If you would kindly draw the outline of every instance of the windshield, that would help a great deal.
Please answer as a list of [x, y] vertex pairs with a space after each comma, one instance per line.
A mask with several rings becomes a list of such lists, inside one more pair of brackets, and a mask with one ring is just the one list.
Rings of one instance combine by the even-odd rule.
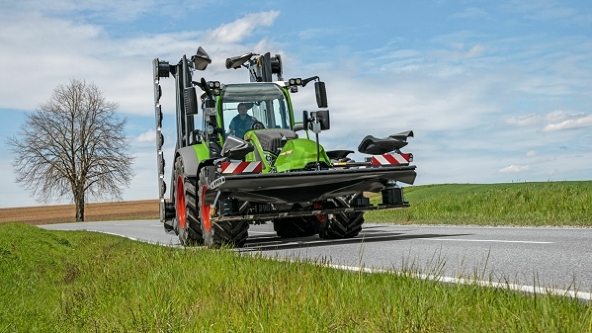
[[252, 124], [256, 122], [261, 122], [264, 128], [277, 128], [290, 129], [290, 120], [285, 97], [280, 87], [272, 83], [250, 83], [248, 84], [237, 84], [227, 85], [222, 96], [223, 122], [226, 132], [242, 138], [247, 130], [251, 128]]

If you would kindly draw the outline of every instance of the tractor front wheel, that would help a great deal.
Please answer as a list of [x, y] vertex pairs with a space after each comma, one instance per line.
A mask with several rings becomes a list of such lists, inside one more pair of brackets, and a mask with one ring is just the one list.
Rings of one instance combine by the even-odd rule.
[[182, 157], [178, 157], [175, 162], [175, 175], [176, 177], [174, 190], [175, 196], [176, 219], [175, 224], [179, 239], [182, 245], [197, 245], [202, 243], [203, 239], [199, 220], [198, 219], [198, 210], [196, 196], [196, 177], [190, 177], [185, 175]]
[[[336, 239], [351, 238], [357, 236], [361, 230], [364, 222], [363, 212], [354, 212], [350, 213], [328, 214], [326, 219], [319, 224], [319, 237], [325, 239]], [[351, 207], [351, 203], [361, 194], [357, 194], [357, 195], [345, 197], [340, 197], [329, 200], [327, 203], [328, 208]]]
[[240, 247], [244, 245], [248, 236], [249, 222], [248, 220], [217, 222], [213, 223], [211, 219], [214, 208], [211, 204], [207, 203], [206, 196], [209, 187], [208, 170], [206, 166], [200, 172], [198, 186], [198, 194], [200, 217], [204, 244], [210, 247], [218, 247], [225, 245]]

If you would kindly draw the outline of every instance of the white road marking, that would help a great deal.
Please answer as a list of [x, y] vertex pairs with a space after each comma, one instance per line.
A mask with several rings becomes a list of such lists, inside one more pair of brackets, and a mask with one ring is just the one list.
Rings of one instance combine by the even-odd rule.
[[[437, 276], [422, 274], [416, 274], [415, 277], [425, 280], [432, 280], [445, 283], [462, 284], [476, 284], [483, 287], [490, 287], [528, 293], [542, 294], [543, 295], [549, 294], [557, 296], [577, 298], [586, 301], [592, 301], [592, 293], [572, 290], [559, 289], [531, 286], [515, 284], [510, 284], [503, 282], [494, 282], [468, 279], [457, 278], [441, 276]], [[381, 269], [375, 269], [362, 267], [348, 266], [331, 264], [327, 264], [322, 266], [324, 266], [336, 269], [359, 272], [372, 273], [385, 273], [398, 274], [398, 272]]]
[[418, 238], [420, 239], [436, 241], [448, 241], [469, 242], [483, 242], [504, 243], [514, 243], [535, 244], [551, 244], [554, 242], [540, 241], [523, 241], [501, 240], [497, 240], [475, 239], [457, 239], [435, 238]]
[[140, 241], [136, 238], [135, 238], [120, 234], [110, 232], [98, 230], [86, 230], [89, 231], [96, 232], [110, 235], [117, 236], [129, 239], [135, 241]]

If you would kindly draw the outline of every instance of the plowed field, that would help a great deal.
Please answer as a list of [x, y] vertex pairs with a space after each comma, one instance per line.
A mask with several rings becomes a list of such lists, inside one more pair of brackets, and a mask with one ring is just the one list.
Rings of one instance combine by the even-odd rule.
[[[134, 219], [158, 219], [158, 200], [145, 200], [143, 201], [134, 201], [99, 203], [93, 203], [85, 205], [85, 221], [119, 220]], [[7, 222], [21, 222], [33, 225], [68, 222], [75, 222], [75, 209], [74, 205], [49, 205], [47, 206], [24, 207], [14, 208], [4, 208], [0, 209], [0, 223]]]

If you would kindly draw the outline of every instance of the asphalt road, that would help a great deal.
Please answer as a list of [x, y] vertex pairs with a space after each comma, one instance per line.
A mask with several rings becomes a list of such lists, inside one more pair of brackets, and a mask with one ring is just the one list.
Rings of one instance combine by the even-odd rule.
[[[327, 241], [314, 236], [284, 240], [276, 236], [271, 223], [250, 226], [248, 242], [241, 252], [260, 253], [266, 256], [290, 259], [319, 261], [346, 267], [363, 267], [368, 269], [389, 270], [413, 269], [427, 275], [439, 275], [454, 283], [464, 278], [492, 283], [510, 284], [523, 287], [538, 287], [558, 291], [560, 295], [565, 290], [578, 291], [577, 297], [590, 300], [592, 289], [592, 228], [510, 227], [436, 226], [366, 224], [358, 237], [352, 239]], [[120, 221], [55, 224], [39, 226], [46, 229], [99, 231], [148, 242], [169, 245], [179, 245], [177, 236], [172, 233], [166, 234], [161, 223], [154, 220], [139, 221]]]

